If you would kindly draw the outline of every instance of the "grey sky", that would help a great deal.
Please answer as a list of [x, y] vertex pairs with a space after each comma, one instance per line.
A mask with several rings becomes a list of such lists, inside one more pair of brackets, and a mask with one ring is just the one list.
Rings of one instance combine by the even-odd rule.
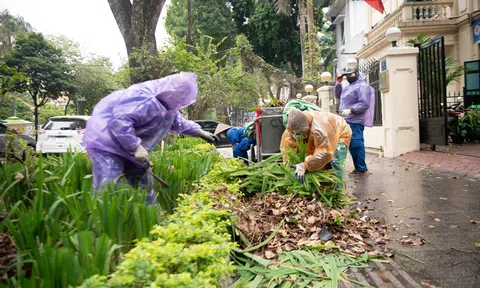
[[[37, 32], [53, 35], [63, 35], [81, 44], [85, 51], [109, 57], [117, 68], [125, 57], [126, 59], [126, 50], [124, 42], [115, 20], [108, 4], [108, 0], [0, 0], [0, 10], [7, 9], [15, 16], [22, 16], [26, 21], [30, 23]], [[164, 19], [166, 15], [166, 7], [171, 1], [167, 0], [158, 25], [156, 35], [158, 47], [161, 47], [168, 37], [164, 27]]]

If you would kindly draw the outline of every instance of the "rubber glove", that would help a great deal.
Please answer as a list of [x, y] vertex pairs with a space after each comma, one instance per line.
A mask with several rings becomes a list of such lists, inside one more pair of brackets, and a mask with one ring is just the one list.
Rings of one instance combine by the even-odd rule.
[[209, 143], [216, 145], [217, 145], [219, 140], [218, 137], [211, 133], [203, 130], [199, 130], [197, 134], [197, 136], [203, 139]]
[[351, 109], [345, 109], [340, 112], [340, 116], [345, 117], [346, 117], [352, 114], [352, 113]]
[[304, 181], [304, 178], [306, 171], [305, 165], [302, 163], [298, 164], [297, 163], [295, 170], [295, 175], [294, 175], [297, 180], [301, 183], [305, 182]]
[[143, 163], [149, 159], [149, 154], [147, 150], [141, 145], [139, 145], [134, 151], [134, 156], [136, 160], [142, 163]]

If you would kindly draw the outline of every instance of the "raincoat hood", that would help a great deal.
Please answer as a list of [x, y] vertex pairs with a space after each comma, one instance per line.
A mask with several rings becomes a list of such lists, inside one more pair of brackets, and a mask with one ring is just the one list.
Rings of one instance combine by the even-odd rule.
[[133, 85], [127, 89], [129, 90], [133, 90], [150, 95], [154, 95], [158, 101], [169, 110], [179, 110], [193, 104], [196, 100], [198, 92], [197, 77], [194, 73], [182, 72], [181, 73], [168, 76], [157, 80], [153, 80]]

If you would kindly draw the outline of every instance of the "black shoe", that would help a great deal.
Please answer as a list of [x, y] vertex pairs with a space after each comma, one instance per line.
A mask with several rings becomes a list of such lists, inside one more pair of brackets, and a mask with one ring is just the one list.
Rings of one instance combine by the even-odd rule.
[[349, 174], [352, 175], [367, 175], [369, 174], [368, 170], [360, 172], [361, 171], [354, 170]]

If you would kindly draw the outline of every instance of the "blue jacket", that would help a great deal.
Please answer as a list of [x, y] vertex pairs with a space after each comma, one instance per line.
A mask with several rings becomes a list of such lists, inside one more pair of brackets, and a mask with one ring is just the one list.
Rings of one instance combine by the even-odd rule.
[[[256, 144], [256, 140], [245, 137], [244, 132], [245, 129], [242, 127], [233, 127], [235, 128], [230, 128], [227, 132], [227, 137], [230, 143], [234, 146], [233, 149], [233, 156], [236, 158], [241, 158], [248, 159], [248, 152], [252, 144], [254, 145]], [[248, 165], [248, 161], [244, 162]]]

